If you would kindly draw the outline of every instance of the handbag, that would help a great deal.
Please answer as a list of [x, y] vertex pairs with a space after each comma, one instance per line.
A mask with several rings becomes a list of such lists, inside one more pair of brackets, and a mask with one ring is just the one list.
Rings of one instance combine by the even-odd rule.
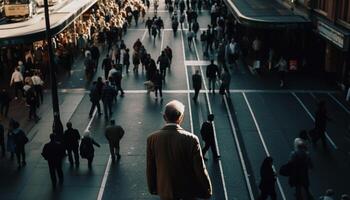
[[293, 164], [292, 162], [289, 162], [285, 164], [280, 167], [279, 173], [281, 176], [285, 176], [287, 177], [291, 176], [292, 172]]

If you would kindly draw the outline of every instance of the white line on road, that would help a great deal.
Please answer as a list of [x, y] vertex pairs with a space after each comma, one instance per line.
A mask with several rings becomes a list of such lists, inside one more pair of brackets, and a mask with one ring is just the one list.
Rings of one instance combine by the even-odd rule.
[[[268, 150], [267, 146], [265, 142], [265, 140], [261, 132], [260, 127], [256, 119], [255, 115], [247, 98], [245, 94], [246, 93], [242, 93], [243, 96], [247, 105], [254, 122], [255, 125], [261, 141], [264, 148], [265, 152], [267, 156], [270, 156], [270, 154]], [[286, 200], [286, 197], [283, 189], [278, 177], [276, 177], [277, 184], [281, 193], [282, 197], [282, 199]], [[274, 165], [272, 166], [275, 172], [276, 172], [276, 169]]]
[[[294, 92], [291, 92], [292, 95], [296, 98], [299, 103], [303, 108], [311, 119], [315, 122], [315, 119], [311, 113], [307, 108], [305, 105], [300, 99]], [[333, 148], [337, 150], [338, 148], [336, 144], [334, 142], [329, 136], [327, 132], [325, 132], [326, 137], [333, 147]], [[316, 97], [311, 93], [310, 92], [311, 96]]]
[[141, 43], [143, 41], [146, 35], [148, 29], [147, 28], [144, 32], [144, 33], [141, 39]]
[[[186, 66], [184, 65], [186, 79], [187, 87], [187, 92], [186, 90], [188, 102], [189, 107], [190, 123], [191, 131], [193, 134], [194, 129], [193, 126], [192, 111], [191, 107], [190, 92], [190, 88], [189, 79]], [[182, 46], [184, 61], [186, 56], [185, 54], [185, 50], [183, 36], [183, 31], [181, 31], [181, 39], [182, 45], [180, 46]]]
[[[219, 160], [219, 167], [220, 171], [221, 179], [222, 182], [225, 199], [225, 200], [229, 200], [226, 186], [226, 183], [223, 171], [222, 162], [223, 161]], [[210, 101], [206, 84], [205, 85], [204, 75], [203, 71], [201, 66], [200, 65], [200, 69], [202, 76], [203, 82], [205, 89], [205, 96], [206, 96], [209, 113], [211, 114], [213, 113], [212, 110]], [[214, 121], [212, 122], [214, 133], [216, 149], [219, 156], [220, 155], [220, 151], [217, 139], [216, 129], [215, 127], [215, 123]], [[199, 56], [196, 45], [195, 41], [193, 41], [194, 48], [196, 53], [196, 57], [198, 58], [199, 61]], [[187, 73], [187, 68], [186, 70], [186, 75]]]
[[343, 110], [349, 114], [350, 114], [350, 110], [343, 105], [338, 99], [331, 94], [329, 93], [327, 93], [329, 97], [330, 96]]

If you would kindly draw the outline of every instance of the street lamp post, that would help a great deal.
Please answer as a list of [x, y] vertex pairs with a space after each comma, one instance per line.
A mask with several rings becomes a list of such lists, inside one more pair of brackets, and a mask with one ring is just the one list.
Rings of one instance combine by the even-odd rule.
[[45, 15], [46, 31], [46, 38], [48, 47], [49, 63], [48, 63], [50, 71], [51, 87], [52, 104], [53, 110], [54, 119], [53, 124], [53, 133], [59, 137], [59, 138], [62, 136], [63, 132], [63, 127], [60, 118], [60, 114], [58, 100], [57, 84], [56, 77], [56, 67], [54, 61], [54, 56], [52, 47], [52, 43], [49, 14], [48, 1], [49, 0], [44, 0], [44, 11]]

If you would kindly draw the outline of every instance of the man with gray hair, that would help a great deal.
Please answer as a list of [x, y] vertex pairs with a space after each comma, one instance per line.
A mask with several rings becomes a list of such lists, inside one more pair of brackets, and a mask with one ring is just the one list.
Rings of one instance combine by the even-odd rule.
[[209, 198], [212, 194], [212, 188], [210, 179], [204, 163], [198, 137], [191, 133], [184, 130], [180, 125], [184, 118], [185, 107], [181, 102], [174, 100], [166, 104], [163, 117], [166, 123], [163, 128], [151, 134], [147, 140], [147, 173], [148, 187], [150, 194], [159, 195], [162, 200], [178, 200], [176, 199], [190, 200], [198, 198]]

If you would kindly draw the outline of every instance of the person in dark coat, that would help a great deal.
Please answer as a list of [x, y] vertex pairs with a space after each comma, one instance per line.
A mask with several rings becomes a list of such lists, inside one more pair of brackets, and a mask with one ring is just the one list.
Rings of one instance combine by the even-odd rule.
[[4, 128], [2, 124], [0, 122], [0, 144], [2, 153], [2, 157], [5, 157], [5, 141], [4, 132]]
[[163, 80], [165, 80], [166, 72], [166, 67], [167, 69], [170, 65], [170, 62], [168, 56], [166, 55], [164, 50], [163, 50], [157, 60], [157, 64], [159, 64], [159, 66], [160, 72], [163, 78]]
[[91, 57], [94, 64], [94, 71], [96, 71], [96, 68], [97, 70], [100, 54], [100, 52], [98, 48], [95, 44], [93, 44], [90, 49], [91, 51]]
[[63, 139], [65, 147], [65, 148], [67, 151], [70, 164], [73, 165], [73, 158], [72, 153], [74, 154], [74, 158], [76, 166], [78, 167], [79, 165], [79, 151], [78, 153], [79, 147], [79, 141], [81, 137], [78, 130], [73, 128], [72, 129], [72, 124], [71, 122], [67, 122], [66, 127], [67, 125], [67, 130], [64, 132]]
[[151, 18], [149, 16], [145, 23], [145, 27], [147, 27], [149, 35], [150, 37], [151, 35], [151, 29], [153, 24], [153, 20], [149, 19]]
[[206, 73], [206, 75], [208, 79], [209, 91], [212, 89], [213, 94], [215, 94], [215, 87], [216, 79], [218, 75], [219, 71], [218, 67], [215, 63], [214, 65], [214, 60], [211, 60], [211, 64], [207, 66]]
[[102, 62], [102, 69], [104, 70], [104, 74], [105, 80], [108, 80], [108, 74], [112, 67], [112, 61], [109, 55], [108, 53]]
[[114, 88], [110, 86], [109, 81], [106, 81], [105, 85], [102, 91], [102, 100], [104, 108], [105, 115], [105, 119], [108, 119], [112, 114], [112, 107], [113, 101], [116, 97], [116, 92]]
[[169, 64], [169, 69], [172, 62], [173, 55], [172, 50], [169, 46], [165, 46], [167, 47], [164, 49], [164, 51], [168, 58], [170, 63]]
[[81, 142], [80, 149], [80, 153], [81, 157], [88, 160], [88, 166], [90, 170], [92, 168], [92, 164], [94, 156], [94, 145], [98, 147], [100, 147], [100, 145], [92, 138], [90, 136], [89, 132], [86, 132]]
[[130, 59], [129, 49], [127, 48], [126, 47], [125, 52], [123, 59], [123, 63], [125, 66], [125, 70], [127, 74], [129, 73]]
[[26, 93], [26, 102], [29, 106], [29, 120], [33, 120], [32, 119], [37, 123], [40, 118], [38, 117], [36, 112], [39, 101], [39, 98], [33, 86], [31, 86]]
[[211, 148], [213, 154], [214, 160], [218, 160], [220, 157], [217, 152], [215, 141], [214, 131], [212, 121], [213, 123], [214, 117], [214, 115], [213, 114], [209, 114], [208, 117], [208, 121], [202, 123], [201, 130], [200, 130], [203, 141], [204, 139], [205, 144], [204, 148], [202, 150], [204, 160], [208, 160], [205, 156], [206, 152]]
[[158, 100], [158, 92], [159, 90], [159, 94], [162, 102], [163, 99], [162, 94], [162, 84], [163, 78], [161, 74], [158, 69], [157, 69], [153, 78], [152, 81], [154, 84], [155, 95], [155, 99]]
[[120, 141], [122, 138], [125, 132], [123, 128], [120, 126], [115, 124], [115, 120], [111, 120], [111, 125], [106, 128], [105, 132], [105, 136], [109, 143], [109, 145], [112, 161], [114, 164], [115, 160], [115, 155], [117, 156], [117, 160], [119, 160], [121, 158], [120, 151]]
[[20, 125], [17, 121], [13, 121], [11, 125], [12, 126], [11, 131], [13, 133], [13, 137], [15, 146], [15, 152], [17, 159], [18, 164], [18, 168], [19, 168], [26, 165], [26, 161], [25, 146], [28, 141], [29, 141], [26, 135], [22, 129], [21, 130]]
[[291, 187], [295, 187], [296, 199], [303, 199], [303, 194], [302, 190], [304, 190], [308, 196], [310, 200], [312, 196], [309, 190], [309, 183], [310, 185], [309, 176], [309, 170], [313, 167], [310, 156], [309, 155], [307, 151], [307, 146], [302, 142], [298, 142], [300, 143], [296, 144], [297, 150], [294, 150], [291, 154], [290, 161], [288, 162], [292, 163], [292, 171], [289, 177], [289, 183]]
[[0, 114], [6, 117], [7, 117], [9, 108], [9, 104], [11, 100], [11, 99], [7, 90], [6, 89], [2, 89], [0, 92]]
[[49, 167], [50, 175], [52, 183], [52, 185], [55, 189], [57, 183], [56, 172], [59, 180], [59, 184], [62, 185], [64, 180], [64, 178], [62, 168], [62, 163], [65, 153], [64, 147], [61, 143], [57, 142], [56, 137], [54, 134], [50, 134], [50, 142], [46, 144], [45, 145], [42, 151], [41, 155], [47, 160]]
[[101, 115], [102, 115], [100, 105], [99, 101], [100, 103], [101, 96], [98, 90], [97, 86], [97, 82], [95, 81], [94, 80], [93, 84], [92, 88], [91, 88], [89, 96], [90, 96], [90, 100], [92, 103], [91, 108], [89, 113], [89, 117], [91, 118], [95, 108], [96, 106], [98, 110], [98, 114]]
[[192, 75], [192, 78], [193, 86], [195, 93], [193, 97], [193, 100], [196, 101], [197, 101], [198, 95], [200, 90], [202, 86], [202, 78], [200, 74], [200, 71], [198, 70], [197, 69], [194, 75]]
[[266, 157], [263, 162], [261, 166], [260, 171], [261, 180], [259, 186], [261, 192], [259, 197], [258, 200], [266, 200], [270, 195], [271, 200], [276, 200], [276, 193], [275, 189], [276, 175], [272, 167], [273, 161], [274, 160], [270, 157]]
[[121, 69], [117, 69], [116, 73], [113, 74], [114, 81], [116, 89], [116, 94], [117, 96], [119, 91], [121, 92], [120, 96], [123, 97], [124, 97], [124, 93], [125, 94], [123, 90], [121, 85], [122, 83], [122, 71]]
[[[320, 101], [318, 105], [318, 108], [315, 114], [315, 130], [319, 136], [319, 137], [321, 140], [324, 148], [327, 148], [326, 133], [327, 120], [328, 121], [332, 120], [328, 117], [328, 115], [325, 103], [324, 101]], [[317, 141], [316, 139], [315, 142]]]

